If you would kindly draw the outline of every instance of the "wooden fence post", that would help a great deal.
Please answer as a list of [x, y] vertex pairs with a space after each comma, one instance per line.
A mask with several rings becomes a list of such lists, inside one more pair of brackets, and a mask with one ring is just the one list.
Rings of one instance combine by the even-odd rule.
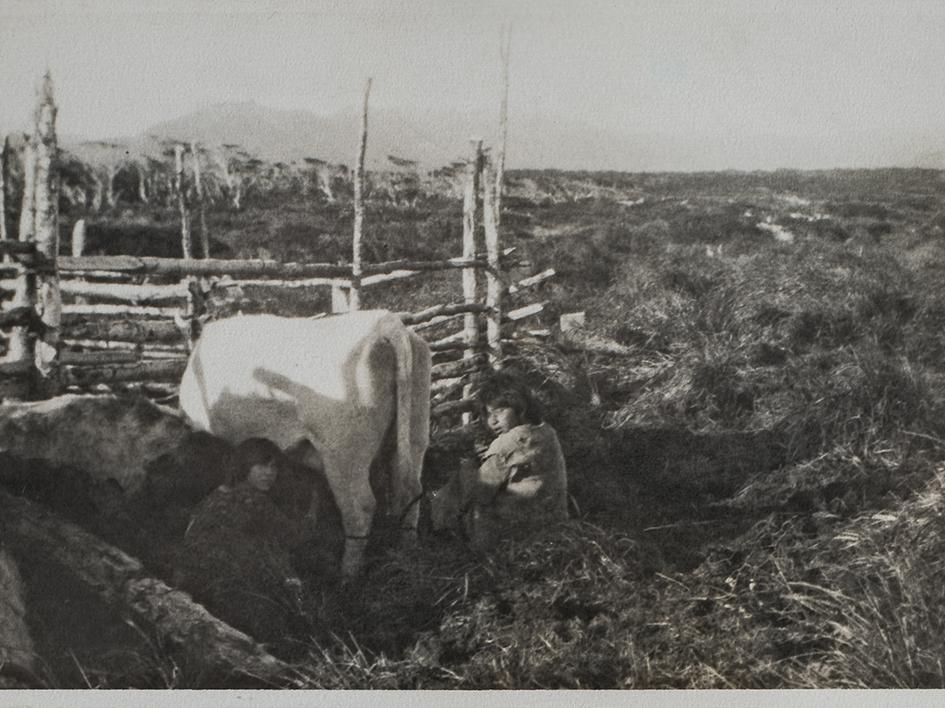
[[354, 220], [352, 254], [352, 273], [349, 296], [349, 310], [355, 311], [360, 309], [361, 301], [361, 289], [362, 267], [361, 245], [364, 214], [364, 165], [367, 139], [368, 119], [368, 103], [372, 80], [368, 77], [365, 88], [358, 153], [354, 181]]
[[[6, 185], [8, 170], [9, 140], [8, 136], [4, 136], [3, 144], [0, 150], [0, 240], [6, 240], [11, 237], [7, 229], [6, 208]], [[4, 259], [6, 261], [10, 259], [5, 256]]]
[[509, 64], [509, 57], [511, 41], [511, 27], [507, 27], [504, 31], [500, 43], [500, 56], [502, 68], [502, 80], [503, 90], [500, 108], [499, 142], [495, 173], [494, 221], [496, 226], [501, 225], [501, 218], [500, 211], [504, 178], [508, 123]]
[[74, 257], [79, 257], [83, 255], [85, 250], [87, 230], [85, 219], [78, 219], [73, 226], [71, 240], [71, 255]]
[[[35, 214], [35, 158], [34, 139], [32, 135], [26, 135], [23, 150], [23, 191], [19, 225], [19, 240], [23, 242], [33, 242]], [[32, 264], [27, 265], [21, 263], [12, 307], [26, 307], [33, 312], [36, 304], [36, 277]], [[33, 334], [27, 326], [13, 328], [8, 343], [6, 362], [32, 362], [34, 352], [32, 340]]]
[[184, 147], [176, 144], [174, 149], [175, 157], [175, 191], [177, 192], [179, 209], [181, 218], [181, 235], [183, 259], [193, 259], [193, 252], [190, 217], [186, 197], [186, 189], [183, 158]]
[[[480, 182], [480, 174], [482, 163], [482, 139], [473, 139], [471, 157], [467, 169], [463, 208], [463, 259], [474, 259], [476, 252], [476, 214]], [[476, 348], [479, 342], [479, 331], [478, 314], [467, 312], [464, 316], [464, 359], [472, 359], [476, 354]], [[462, 273], [463, 296], [465, 304], [475, 304], [477, 300], [477, 274], [475, 268], [463, 268]], [[468, 383], [463, 390], [463, 397], [471, 396], [472, 386]], [[470, 413], [464, 413], [462, 417], [463, 424], [468, 424], [471, 418]]]
[[486, 271], [487, 340], [489, 361], [493, 369], [501, 368], [501, 332], [500, 327], [502, 314], [501, 305], [501, 289], [502, 289], [499, 234], [497, 224], [497, 211], [493, 202], [498, 198], [498, 185], [491, 180], [498, 177], [492, 173], [491, 165], [486, 161], [483, 172], [483, 212], [484, 230], [488, 267]]
[[198, 144], [194, 140], [191, 144], [191, 152], [193, 164], [194, 183], [199, 214], [200, 230], [201, 254], [202, 258], [206, 259], [210, 257], [210, 247], [206, 221], [206, 213], [204, 197], [204, 191], [202, 187], [200, 162]]
[[35, 237], [38, 253], [46, 262], [38, 277], [38, 303], [42, 332], [37, 339], [35, 355], [36, 366], [43, 378], [42, 382], [47, 394], [56, 389], [57, 385], [58, 354], [62, 309], [57, 263], [59, 247], [59, 178], [56, 121], [57, 108], [54, 101], [51, 76], [47, 73], [43, 80], [39, 104], [36, 111]]
[[[73, 227], [71, 239], [71, 255], [74, 257], [81, 257], [84, 253], [86, 242], [86, 223], [84, 219], [80, 219], [75, 222]], [[76, 304], [87, 304], [89, 300], [81, 295], [74, 298]], [[80, 279], [76, 282], [83, 282]]]

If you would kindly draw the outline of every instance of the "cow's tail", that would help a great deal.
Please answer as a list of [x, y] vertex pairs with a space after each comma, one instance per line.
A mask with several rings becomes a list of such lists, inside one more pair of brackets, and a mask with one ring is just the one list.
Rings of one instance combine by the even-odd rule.
[[[420, 338], [408, 330], [396, 314], [389, 314], [383, 319], [382, 334], [394, 349], [397, 362], [396, 391], [396, 421], [397, 447], [396, 456], [397, 478], [402, 479], [412, 475], [419, 476], [423, 455], [429, 442], [429, 399], [430, 355], [424, 346], [422, 350], [416, 346]], [[417, 386], [418, 382], [425, 384]]]

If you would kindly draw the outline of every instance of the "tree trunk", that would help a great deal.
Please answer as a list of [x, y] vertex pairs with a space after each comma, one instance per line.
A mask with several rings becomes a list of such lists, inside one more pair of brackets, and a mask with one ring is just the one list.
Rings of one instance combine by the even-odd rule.
[[221, 679], [250, 679], [258, 685], [286, 686], [290, 684], [287, 666], [267, 652], [249, 637], [216, 618], [187, 595], [148, 575], [140, 562], [88, 532], [34, 503], [0, 490], [0, 525], [5, 543], [25, 557], [38, 554], [61, 567], [94, 592], [105, 602], [125, 613], [155, 632], [175, 650], [192, 662], [211, 670]]
[[241, 175], [237, 174], [234, 179], [235, 183], [232, 194], [232, 202], [234, 210], [238, 211], [241, 210], [242, 188], [243, 187]]
[[91, 204], [93, 210], [98, 214], [101, 210], [103, 201], [104, 187], [103, 183], [97, 175], [91, 175], [94, 183], [94, 191]]
[[139, 164], [137, 165], [138, 181], [138, 197], [142, 204], [147, 204], [149, 203], [146, 168]]
[[106, 202], [110, 208], [114, 208], [117, 203], [117, 199], [115, 191], [115, 179], [117, 175], [118, 169], [116, 166], [110, 166], [107, 168], [106, 191]]

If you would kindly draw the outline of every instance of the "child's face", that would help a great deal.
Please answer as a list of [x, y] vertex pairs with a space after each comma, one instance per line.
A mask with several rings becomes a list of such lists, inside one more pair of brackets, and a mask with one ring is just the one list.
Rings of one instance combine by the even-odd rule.
[[514, 408], [503, 405], [494, 406], [486, 404], [486, 421], [489, 428], [495, 435], [499, 435], [517, 427], [520, 423], [518, 416]]
[[247, 479], [250, 484], [261, 491], [269, 491], [275, 483], [278, 471], [275, 461], [271, 460], [267, 462], [253, 464], [250, 469]]

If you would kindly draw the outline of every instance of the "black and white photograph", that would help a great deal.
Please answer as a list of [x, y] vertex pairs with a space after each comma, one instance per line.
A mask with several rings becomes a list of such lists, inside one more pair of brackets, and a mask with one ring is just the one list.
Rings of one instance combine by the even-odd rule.
[[[92, 689], [146, 689], [157, 699], [175, 689], [237, 689], [245, 706], [261, 688], [305, 700], [301, 691], [368, 691], [410, 702], [439, 694], [482, 701], [565, 700], [673, 701], [821, 696], [830, 689], [945, 690], [945, 4], [931, 0], [471, 0], [0, 0], [0, 686], [28, 706], [52, 689], [66, 703]], [[929, 698], [929, 691], [895, 691], [897, 699]]]

